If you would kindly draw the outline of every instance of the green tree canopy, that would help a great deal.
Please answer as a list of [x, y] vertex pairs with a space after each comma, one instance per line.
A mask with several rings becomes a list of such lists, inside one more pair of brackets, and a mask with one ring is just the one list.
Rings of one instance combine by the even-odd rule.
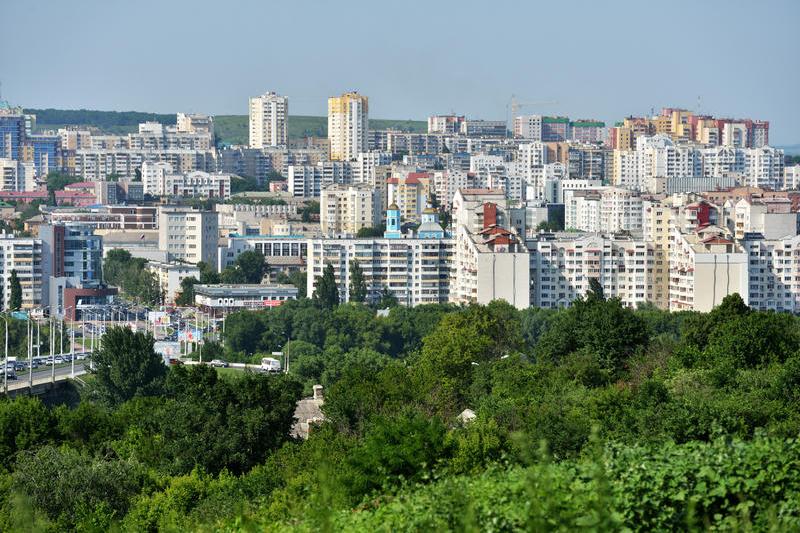
[[334, 269], [332, 264], [328, 263], [323, 271], [323, 275], [318, 278], [315, 290], [314, 289], [313, 300], [324, 308], [332, 308], [338, 305], [340, 301], [339, 290], [335, 278]]
[[362, 269], [361, 268], [357, 260], [351, 260], [349, 271], [350, 276], [349, 297], [349, 301], [358, 303], [362, 303], [366, 300], [367, 294], [367, 288]]
[[134, 397], [157, 394], [161, 389], [166, 372], [162, 357], [156, 354], [153, 348], [155, 339], [149, 333], [133, 332], [130, 328], [112, 327], [104, 334], [101, 347], [93, 355], [93, 365], [96, 378], [96, 392], [100, 398], [112, 405], [117, 405]]
[[22, 287], [16, 270], [12, 269], [10, 277], [10, 282], [11, 288], [9, 305], [11, 310], [19, 310], [22, 306]]

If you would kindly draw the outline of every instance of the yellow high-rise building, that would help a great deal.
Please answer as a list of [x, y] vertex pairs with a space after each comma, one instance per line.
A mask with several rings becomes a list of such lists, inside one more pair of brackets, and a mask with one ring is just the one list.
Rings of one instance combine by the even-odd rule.
[[355, 92], [349, 92], [337, 97], [329, 97], [328, 102], [328, 136], [330, 147], [330, 159], [336, 161], [344, 161], [355, 160], [359, 153], [368, 151], [367, 135], [368, 131], [368, 98]]

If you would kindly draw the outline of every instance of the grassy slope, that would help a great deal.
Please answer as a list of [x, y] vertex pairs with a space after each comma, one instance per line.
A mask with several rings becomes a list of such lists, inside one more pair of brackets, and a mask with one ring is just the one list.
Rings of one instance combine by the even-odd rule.
[[[95, 126], [109, 133], [124, 134], [137, 131], [138, 123], [147, 120], [154, 120], [167, 124], [175, 124], [175, 115], [129, 112], [40, 109], [27, 109], [26, 112], [37, 115], [36, 130], [55, 129], [69, 125], [78, 125]], [[220, 141], [226, 144], [246, 144], [248, 140], [248, 117], [244, 115], [218, 115], [214, 117], [216, 131]], [[308, 136], [327, 136], [327, 116], [289, 116], [289, 138], [300, 138]], [[370, 127], [374, 129], [395, 129], [406, 131], [423, 132], [427, 130], [426, 121], [383, 119], [370, 119]]]

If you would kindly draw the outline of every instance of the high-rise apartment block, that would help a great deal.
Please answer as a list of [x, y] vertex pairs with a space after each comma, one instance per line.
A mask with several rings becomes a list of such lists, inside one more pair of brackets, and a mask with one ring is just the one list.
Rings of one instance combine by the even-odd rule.
[[368, 111], [369, 107], [367, 97], [356, 92], [349, 92], [337, 97], [328, 98], [328, 137], [330, 145], [330, 159], [334, 161], [348, 161], [355, 160], [359, 153], [368, 151], [368, 144], [367, 139], [369, 127]]
[[380, 202], [379, 191], [368, 185], [343, 185], [335, 184], [326, 188], [321, 192], [320, 201], [320, 220], [322, 234], [328, 236], [348, 235], [355, 236], [360, 229], [379, 226]]
[[451, 135], [460, 133], [461, 125], [465, 121], [465, 116], [451, 115], [434, 115], [429, 117], [428, 118], [428, 133], [433, 134], [447, 134]]
[[289, 110], [288, 97], [278, 95], [274, 92], [268, 92], [263, 95], [250, 98], [249, 103], [249, 148], [261, 148], [285, 146], [288, 140], [288, 116]]

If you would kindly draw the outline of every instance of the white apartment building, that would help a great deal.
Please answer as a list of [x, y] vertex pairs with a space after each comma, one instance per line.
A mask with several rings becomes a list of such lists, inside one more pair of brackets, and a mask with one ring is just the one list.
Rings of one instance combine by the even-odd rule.
[[789, 166], [784, 168], [784, 172], [783, 187], [784, 190], [800, 190], [800, 164]]
[[285, 146], [288, 140], [288, 97], [278, 95], [274, 92], [268, 92], [263, 95], [249, 98], [249, 148], [261, 148]]
[[42, 282], [43, 278], [42, 269], [42, 243], [41, 239], [16, 237], [2, 232], [0, 236], [0, 276], [3, 282], [2, 289], [2, 309], [10, 312], [11, 288], [11, 271], [16, 271], [22, 291], [22, 309], [33, 309], [42, 305]]
[[382, 290], [386, 289], [395, 296], [401, 305], [410, 306], [434, 303], [447, 303], [451, 287], [451, 267], [454, 241], [450, 239], [388, 238], [370, 239], [313, 239], [308, 241], [308, 262], [307, 295], [312, 295], [318, 280], [327, 264], [333, 266], [341, 303], [349, 300], [350, 262], [357, 261], [363, 273], [367, 289], [367, 302], [379, 301]]
[[682, 233], [676, 227], [671, 230], [672, 242], [669, 255], [669, 310], [690, 310], [708, 312], [721, 303], [724, 298], [731, 294], [738, 293], [747, 304], [749, 300], [749, 286], [748, 255], [742, 247], [729, 238], [721, 228], [714, 226], [709, 226], [692, 233]]
[[0, 190], [7, 191], [31, 191], [36, 189], [35, 176], [35, 168], [33, 163], [4, 158], [0, 158]]
[[459, 189], [453, 197], [452, 208], [452, 227], [457, 228], [464, 225], [470, 233], [477, 233], [489, 226], [504, 222], [503, 216], [507, 203], [503, 190], [489, 189]]
[[77, 150], [75, 154], [75, 174], [82, 176], [85, 181], [105, 181], [108, 175], [115, 174], [123, 178], [136, 178], [136, 172], [146, 162], [166, 162], [172, 166], [173, 172], [180, 173], [196, 170], [214, 171], [216, 164], [214, 152], [210, 150], [174, 149], [153, 150], [149, 149], [123, 149], [99, 149]]
[[800, 310], [800, 235], [782, 239], [765, 239], [754, 235], [740, 242], [748, 256], [749, 268], [749, 296], [748, 303], [752, 309], [763, 310], [784, 311], [796, 313]]
[[652, 179], [659, 178], [693, 177], [702, 175], [702, 158], [699, 150], [693, 146], [685, 145], [676, 145], [666, 134], [659, 134], [651, 137], [642, 136], [636, 139], [636, 150], [614, 150], [612, 158], [612, 170], [611, 183], [617, 186], [638, 191], [650, 190]]
[[736, 177], [740, 185], [776, 189], [780, 188], [784, 182], [784, 151], [770, 147], [750, 148], [740, 148], [725, 146], [702, 149], [703, 176], [708, 177]]
[[296, 197], [319, 197], [323, 189], [334, 184], [352, 184], [352, 164], [348, 161], [327, 161], [312, 165], [289, 165], [287, 187], [290, 194]]
[[369, 129], [368, 110], [368, 98], [355, 92], [350, 92], [337, 97], [328, 98], [328, 137], [330, 145], [330, 159], [334, 161], [348, 161], [355, 160], [360, 153], [369, 151], [367, 139]]
[[178, 112], [176, 118], [176, 128], [178, 133], [198, 133], [208, 135], [213, 139], [214, 131], [213, 117], [203, 114], [196, 114], [184, 113]]
[[170, 165], [162, 163], [145, 164], [143, 167], [153, 167], [142, 171], [144, 188], [144, 193], [156, 196], [171, 196], [217, 198], [228, 199], [231, 193], [231, 175], [222, 173], [210, 173], [202, 171], [193, 171], [183, 174], [175, 174], [167, 171]]
[[171, 261], [178, 260], [193, 264], [203, 261], [211, 265], [215, 264], [217, 257], [218, 233], [218, 216], [216, 212], [194, 210], [188, 207], [160, 207], [159, 212], [159, 249], [166, 251]]
[[368, 184], [374, 187], [379, 185], [376, 173], [378, 167], [390, 165], [392, 162], [392, 155], [388, 152], [364, 152], [358, 154], [355, 162], [352, 163], [352, 183], [359, 183]]
[[196, 266], [183, 263], [169, 263], [150, 261], [145, 268], [156, 275], [163, 295], [164, 293], [165, 303], [172, 303], [181, 291], [181, 284], [184, 279], [193, 277], [199, 281], [200, 277], [200, 269]]
[[531, 281], [531, 305], [546, 308], [566, 308], [576, 299], [585, 296], [589, 289], [589, 281], [593, 278], [599, 281], [607, 298], [619, 298], [625, 306], [634, 308], [650, 299], [651, 287], [650, 280], [653, 267], [653, 248], [645, 240], [628, 237], [600, 234], [566, 235], [543, 234], [527, 243], [531, 251], [530, 259]]
[[768, 240], [797, 236], [798, 217], [796, 212], [792, 212], [792, 202], [787, 198], [767, 198], [759, 200], [749, 200], [744, 198], [734, 203], [728, 201], [725, 205], [725, 211], [728, 218], [727, 225], [737, 240], [744, 239], [747, 233], [759, 233]]
[[524, 309], [530, 307], [530, 256], [526, 247], [514, 233], [496, 225], [491, 225], [477, 233], [471, 233], [465, 224], [457, 227], [450, 299], [452, 303], [465, 304], [473, 303], [486, 304], [494, 300], [502, 299], [519, 309]]
[[428, 134], [459, 134], [461, 127], [461, 123], [465, 120], [465, 116], [449, 115], [436, 115], [428, 117]]
[[320, 198], [320, 220], [322, 233], [326, 236], [348, 235], [355, 236], [361, 228], [376, 227], [380, 225], [380, 202], [379, 191], [367, 185], [343, 185], [335, 184], [323, 189]]
[[514, 117], [513, 132], [515, 138], [529, 139], [533, 141], [542, 141], [542, 115], [527, 115]]

